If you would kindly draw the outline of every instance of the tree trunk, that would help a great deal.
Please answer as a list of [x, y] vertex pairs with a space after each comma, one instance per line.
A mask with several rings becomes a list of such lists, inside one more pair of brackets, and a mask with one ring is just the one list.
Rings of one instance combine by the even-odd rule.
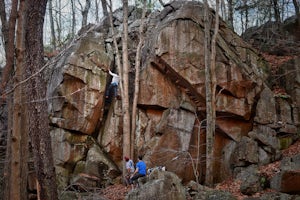
[[[57, 45], [60, 46], [62, 42], [62, 16], [61, 12], [55, 12], [56, 16], [55, 18], [56, 18], [57, 36]], [[62, 6], [61, 5], [61, 0], [57, 0], [55, 1], [57, 10], [61, 11]]]
[[137, 104], [139, 92], [140, 72], [141, 52], [142, 46], [144, 42], [144, 35], [143, 31], [144, 29], [144, 25], [145, 17], [147, 9], [147, 1], [145, 0], [143, 0], [143, 9], [140, 27], [139, 26], [139, 31], [140, 39], [137, 47], [137, 51], [135, 59], [135, 79], [134, 92], [134, 96], [132, 108], [132, 120], [131, 135], [130, 144], [131, 142], [130, 157], [133, 158], [134, 154], [134, 145], [136, 126], [137, 105]]
[[240, 14], [241, 28], [242, 33], [244, 33], [245, 29], [244, 28], [243, 13], [243, 11], [241, 11]]
[[[27, 194], [28, 154], [28, 140], [26, 128], [26, 124], [24, 96], [22, 85], [17, 86], [23, 78], [24, 66], [24, 20], [24, 5], [25, 1], [14, 1], [12, 5], [12, 10], [10, 22], [9, 36], [11, 41], [14, 41], [9, 46], [8, 50], [11, 48], [16, 49], [16, 54], [12, 54], [11, 58], [12, 60], [12, 67], [15, 59], [15, 65], [14, 86], [12, 102], [8, 102], [10, 108], [9, 111], [9, 127], [8, 136], [7, 155], [11, 159], [7, 162], [6, 171], [7, 177], [6, 181], [5, 196], [6, 199], [28, 199]], [[17, 31], [15, 35], [16, 23], [11, 20], [13, 20], [16, 15], [18, 17]], [[12, 12], [19, 12], [19, 14], [14, 13]], [[11, 76], [9, 72], [8, 77]]]
[[[4, 193], [5, 199], [20, 199], [20, 184], [16, 188], [17, 190], [16, 193], [11, 192], [14, 190], [13, 183], [17, 181], [21, 181], [16, 177], [20, 177], [20, 167], [19, 169], [20, 164], [19, 155], [14, 155], [19, 153], [20, 135], [14, 136], [16, 130], [13, 130], [14, 124], [14, 119], [13, 121], [15, 107], [13, 107], [13, 102], [14, 100], [13, 95], [8, 94], [6, 100], [8, 107], [8, 122], [7, 143], [6, 158], [5, 169], [6, 175], [5, 179], [6, 183]], [[11, 73], [14, 66], [15, 44], [15, 27], [17, 15], [18, 0], [12, 1], [10, 17], [9, 18], [8, 33], [6, 49], [6, 65], [4, 69], [3, 69], [1, 81], [1, 86], [0, 90], [4, 93], [6, 87], [11, 85], [7, 84], [11, 77]], [[15, 175], [13, 172], [14, 168], [14, 164], [13, 159], [17, 160], [16, 167], [17, 170]], [[19, 148], [13, 152], [11, 151], [15, 148]], [[5, 97], [7, 95], [1, 94]], [[16, 156], [16, 159], [13, 157]]]
[[49, 16], [50, 22], [51, 38], [51, 43], [54, 49], [56, 49], [57, 45], [56, 47], [56, 40], [55, 29], [54, 24], [53, 13], [53, 9], [52, 0], [49, 0], [48, 7], [49, 5]]
[[[110, 10], [109, 15], [110, 24], [112, 29], [113, 40], [115, 51], [116, 57], [116, 61], [120, 77], [120, 85], [122, 100], [123, 125], [123, 157], [125, 156], [129, 156], [131, 147], [130, 146], [130, 119], [129, 110], [128, 77], [128, 67], [129, 67], [127, 43], [128, 39], [128, 1], [124, 0], [123, 3], [123, 14], [124, 12], [123, 21], [124, 25], [123, 30], [122, 46], [123, 54], [123, 69], [122, 66], [121, 61], [120, 54], [118, 50], [118, 46], [117, 41], [115, 36], [115, 32], [113, 23], [112, 8], [112, 1], [110, 0], [108, 6]], [[127, 171], [126, 170], [124, 164], [123, 166], [123, 172]], [[125, 176], [125, 173], [123, 173], [123, 176]]]
[[210, 187], [213, 182], [213, 176], [212, 171], [213, 173], [212, 165], [213, 167], [212, 161], [212, 157], [211, 156], [213, 149], [211, 145], [212, 145], [211, 135], [212, 133], [209, 124], [210, 119], [212, 118], [211, 113], [211, 98], [210, 100], [211, 94], [211, 83], [210, 70], [209, 72], [210, 66], [210, 26], [209, 7], [207, 1], [208, 0], [204, 0], [204, 25], [205, 37], [204, 41], [205, 67], [205, 74], [206, 96], [206, 164], [205, 183], [208, 187], [209, 185]]
[[95, 12], [96, 18], [96, 22], [99, 23], [99, 4], [97, 0], [95, 2]]
[[101, 1], [103, 12], [104, 17], [108, 16], [107, 4], [106, 0], [101, 0]]
[[216, 91], [216, 60], [215, 62], [216, 54], [216, 42], [218, 34], [219, 26], [219, 17], [218, 13], [219, 9], [219, 0], [216, 0], [215, 24], [214, 29], [214, 34], [210, 44], [210, 26], [211, 22], [209, 9], [207, 1], [205, 1], [205, 8], [204, 12], [205, 22], [205, 72], [206, 81], [205, 79], [206, 91], [206, 134], [206, 169], [205, 184], [212, 187], [214, 182], [213, 176], [214, 168], [214, 139], [215, 135], [216, 105], [215, 95]]
[[9, 79], [13, 69], [14, 64], [15, 48], [15, 33], [17, 14], [18, 4], [18, 0], [13, 0], [12, 3], [11, 7], [11, 11], [9, 19], [8, 30], [8, 34], [6, 50], [6, 64], [2, 72], [1, 85], [0, 89], [3, 91], [4, 91], [6, 85], [8, 80]]
[[71, 4], [72, 14], [72, 37], [76, 36], [75, 35], [76, 21], [75, 8], [76, 10], [74, 0], [71, 0]]
[[245, 32], [248, 28], [249, 24], [249, 9], [247, 4], [247, 0], [244, 0], [245, 10]]
[[[24, 199], [24, 200], [28, 199], [27, 194], [28, 170], [28, 162], [29, 158], [28, 157], [29, 153], [28, 144], [29, 146], [28, 139], [28, 135], [25, 111], [26, 106], [24, 96], [24, 89], [22, 84], [17, 87], [15, 87], [14, 92], [13, 129], [13, 136], [19, 135], [19, 141], [15, 141], [19, 147], [17, 150], [12, 147], [12, 152], [20, 150], [15, 155], [19, 154], [19, 158], [20, 167], [19, 165], [20, 176], [15, 178], [19, 178], [20, 199]], [[25, 1], [23, 0], [19, 2], [19, 9], [18, 13], [16, 41], [16, 71], [14, 81], [18, 84], [23, 78], [25, 62], [24, 57], [25, 50], [24, 41], [25, 37], [24, 28], [24, 19], [26, 11], [25, 8]], [[16, 191], [15, 183], [14, 181], [11, 187], [12, 191]], [[12, 169], [12, 173], [16, 173], [14, 169]]]
[[[213, 146], [214, 140], [214, 120], [213, 109], [214, 105], [213, 90], [212, 78], [213, 78], [211, 67], [212, 67], [211, 56], [212, 51], [211, 53], [210, 32], [210, 28], [211, 24], [209, 7], [208, 4], [207, 0], [205, 0], [204, 3], [204, 17], [205, 39], [204, 43], [205, 63], [205, 75], [206, 97], [206, 166], [205, 183], [206, 185], [211, 187], [213, 184], [213, 160], [214, 150]], [[217, 16], [217, 12], [216, 10], [216, 14]]]
[[[10, 196], [10, 185], [11, 187], [10, 181], [11, 177], [10, 174], [12, 169], [11, 165], [12, 165], [11, 159], [12, 155], [11, 147], [12, 147], [12, 138], [13, 116], [13, 96], [11, 93], [7, 95], [6, 99], [8, 112], [7, 115], [7, 136], [6, 151], [5, 156], [4, 175], [4, 181], [2, 182], [6, 183], [3, 188], [4, 188], [3, 195], [3, 199], [7, 200], [11, 199]], [[13, 83], [9, 82], [7, 87], [11, 87]]]
[[8, 38], [9, 31], [8, 26], [7, 19], [6, 19], [7, 17], [5, 7], [5, 2], [4, 0], [0, 0], [0, 16], [2, 28], [1, 28], [4, 46], [5, 52], [7, 52]]
[[55, 174], [51, 144], [51, 138], [49, 132], [49, 126], [47, 109], [46, 90], [46, 85], [42, 73], [37, 73], [43, 65], [43, 25], [47, 2], [47, 0], [40, 0], [38, 1], [26, 1], [27, 8], [29, 12], [27, 12], [25, 28], [26, 66], [25, 75], [29, 79], [26, 83], [27, 113], [28, 125], [33, 152], [36, 173], [41, 190], [39, 195], [42, 200], [58, 199]]
[[228, 26], [233, 30], [234, 30], [233, 23], [233, 0], [228, 0]]
[[86, 0], [86, 3], [84, 9], [82, 11], [82, 27], [86, 26], [87, 24], [88, 13], [90, 8], [91, 4], [90, 0]]
[[295, 9], [295, 13], [297, 17], [298, 23], [299, 27], [300, 25], [300, 13], [299, 9], [300, 11], [299, 6], [300, 8], [298, 1], [297, 0], [293, 0], [294, 7]]
[[130, 128], [130, 124], [129, 101], [129, 84], [128, 86], [129, 80], [129, 70], [128, 49], [128, 0], [123, 0], [123, 30], [122, 45], [123, 55], [122, 53], [123, 65], [123, 79], [122, 77], [123, 83], [123, 90], [124, 94], [122, 98], [123, 116], [123, 156], [127, 156], [130, 155], [130, 148], [131, 150], [130, 143], [131, 133]]
[[274, 14], [275, 22], [279, 25], [281, 21], [279, 8], [278, 4], [278, 0], [272, 0], [271, 2], [274, 12]]
[[227, 15], [227, 11], [224, 0], [221, 0], [221, 4], [220, 9], [221, 13], [221, 17], [226, 20], [228, 19]]

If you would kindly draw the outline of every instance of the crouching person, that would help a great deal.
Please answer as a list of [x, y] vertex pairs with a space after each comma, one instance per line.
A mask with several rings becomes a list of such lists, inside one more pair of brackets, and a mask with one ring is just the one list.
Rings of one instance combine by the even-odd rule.
[[138, 156], [138, 160], [139, 159], [136, 165], [136, 168], [134, 172], [131, 176], [130, 181], [130, 185], [131, 183], [133, 188], [134, 187], [134, 183], [138, 181], [137, 180], [138, 178], [146, 176], [146, 165], [144, 161], [142, 159], [144, 158], [141, 156], [142, 155]]
[[126, 161], [126, 165], [125, 163], [126, 167], [125, 182], [126, 186], [130, 185], [130, 178], [132, 174], [133, 174], [135, 170], [133, 161], [126, 156], [125, 155], [124, 160]]

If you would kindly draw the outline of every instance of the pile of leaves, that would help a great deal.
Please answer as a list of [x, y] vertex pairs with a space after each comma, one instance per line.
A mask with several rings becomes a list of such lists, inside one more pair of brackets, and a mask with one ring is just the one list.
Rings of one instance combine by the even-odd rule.
[[[240, 192], [240, 188], [241, 182], [240, 180], [234, 179], [231, 178], [221, 183], [216, 186], [216, 189], [230, 192], [231, 193], [239, 200], [243, 200], [245, 198], [250, 196], [244, 195]], [[259, 169], [259, 173], [264, 175], [265, 176], [269, 179], [273, 177], [274, 175], [280, 171], [280, 161], [276, 161], [276, 162], [265, 165], [260, 167]], [[300, 140], [296, 142], [288, 148], [282, 151], [282, 156], [284, 157], [288, 157], [300, 154]], [[275, 190], [267, 189], [253, 195], [252, 197], [259, 197], [263, 194], [271, 192], [275, 192], [273, 191]]]
[[126, 195], [131, 189], [130, 187], [127, 187], [121, 184], [114, 184], [116, 185], [111, 185], [105, 188], [101, 191], [103, 196], [108, 199], [111, 200], [124, 200]]
[[266, 53], [262, 53], [262, 55], [266, 61], [268, 61], [271, 66], [272, 71], [275, 70], [277, 70], [279, 66], [283, 64], [284, 63], [288, 62], [290, 60], [295, 58], [295, 56], [289, 56], [291, 55], [283, 56], [278, 56]]

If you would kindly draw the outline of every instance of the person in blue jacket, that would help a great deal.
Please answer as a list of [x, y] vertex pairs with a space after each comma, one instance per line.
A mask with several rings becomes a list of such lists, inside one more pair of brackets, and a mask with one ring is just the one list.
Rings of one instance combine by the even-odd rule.
[[141, 177], [147, 176], [146, 175], [146, 164], [142, 159], [144, 158], [140, 155], [139, 154], [138, 159], [139, 159], [137, 163], [136, 164], [136, 168], [134, 172], [131, 176], [130, 181], [130, 182], [132, 185], [134, 181]]

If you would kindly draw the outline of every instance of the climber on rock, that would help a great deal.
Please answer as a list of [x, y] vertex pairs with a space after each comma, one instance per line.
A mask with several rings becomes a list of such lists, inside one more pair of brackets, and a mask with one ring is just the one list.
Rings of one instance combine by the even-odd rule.
[[105, 95], [107, 100], [109, 98], [109, 94], [113, 93], [112, 94], [111, 97], [116, 97], [118, 93], [118, 86], [120, 78], [120, 76], [118, 74], [114, 73], [109, 70], [108, 71], [111, 76], [112, 76], [112, 80], [107, 90], [106, 89], [106, 93]]

